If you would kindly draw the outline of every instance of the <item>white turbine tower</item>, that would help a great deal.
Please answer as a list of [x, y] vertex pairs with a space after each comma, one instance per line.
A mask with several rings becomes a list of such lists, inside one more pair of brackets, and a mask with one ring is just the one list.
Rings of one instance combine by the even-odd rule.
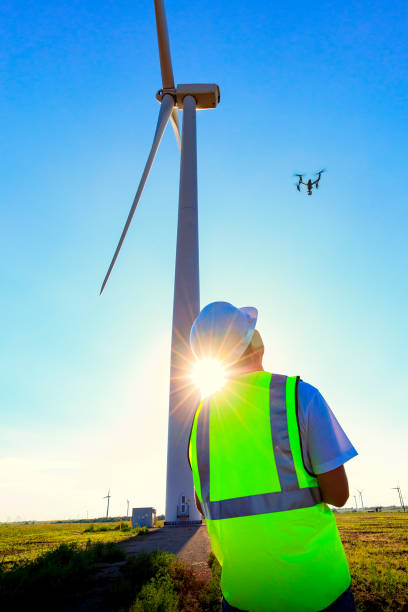
[[[154, 0], [162, 81], [163, 86], [155, 96], [161, 104], [154, 140], [134, 200], [117, 247], [101, 288], [102, 293], [114, 265], [138, 203], [167, 123], [171, 120], [181, 152], [177, 241], [171, 350], [169, 415], [168, 438], [166, 505], [166, 523], [173, 524], [190, 521], [201, 521], [201, 517], [195, 506], [192, 476], [187, 459], [187, 446], [193, 414], [200, 398], [191, 381], [192, 356], [189, 345], [189, 337], [191, 326], [200, 309], [199, 288], [199, 265], [198, 244], [196, 110], [215, 108], [219, 102], [220, 94], [218, 84], [205, 84], [175, 85], [172, 67], [166, 18], [163, 0]], [[183, 110], [182, 140], [180, 144], [178, 119], [178, 108]]]

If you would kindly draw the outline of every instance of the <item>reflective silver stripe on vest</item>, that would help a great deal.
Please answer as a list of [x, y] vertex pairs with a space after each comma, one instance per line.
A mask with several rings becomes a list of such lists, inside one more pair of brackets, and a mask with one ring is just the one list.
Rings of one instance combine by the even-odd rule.
[[270, 408], [270, 420], [272, 440], [277, 470], [282, 491], [298, 491], [299, 487], [289, 440], [287, 417], [286, 394], [286, 385], [287, 377], [282, 375], [273, 375], [271, 381], [269, 390]]
[[[201, 493], [204, 504], [209, 500], [210, 494], [209, 488], [210, 486], [209, 458], [209, 413], [210, 403], [208, 398], [204, 402], [199, 415], [197, 425], [196, 441], [197, 455], [197, 463], [199, 474], [201, 489]], [[207, 516], [206, 510], [205, 515]]]
[[299, 488], [294, 462], [290, 447], [287, 421], [286, 402], [286, 376], [272, 375], [270, 387], [270, 407], [271, 431], [276, 464], [282, 491], [215, 501], [210, 501], [209, 427], [210, 401], [206, 400], [199, 414], [197, 426], [197, 461], [201, 487], [202, 505], [205, 516], [212, 520], [217, 520], [292, 510], [314, 506], [322, 500], [319, 487]]

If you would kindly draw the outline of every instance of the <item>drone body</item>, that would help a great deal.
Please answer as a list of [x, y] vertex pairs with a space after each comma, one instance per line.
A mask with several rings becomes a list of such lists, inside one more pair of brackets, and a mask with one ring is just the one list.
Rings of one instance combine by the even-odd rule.
[[303, 174], [296, 174], [293, 176], [297, 176], [299, 180], [297, 184], [295, 184], [298, 191], [300, 192], [301, 190], [301, 185], [305, 185], [307, 189], [307, 193], [310, 197], [312, 194], [313, 187], [317, 188], [318, 189], [320, 178], [321, 180], [321, 174], [326, 171], [323, 169], [316, 173], [317, 177], [318, 178], [313, 181], [310, 179], [306, 182], [303, 181]]

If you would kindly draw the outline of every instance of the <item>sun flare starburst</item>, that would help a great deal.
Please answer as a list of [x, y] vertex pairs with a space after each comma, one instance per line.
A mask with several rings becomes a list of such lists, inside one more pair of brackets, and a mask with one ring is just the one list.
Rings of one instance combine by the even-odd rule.
[[226, 381], [226, 373], [224, 365], [219, 360], [213, 359], [203, 359], [196, 362], [193, 368], [192, 374], [192, 378], [195, 385], [200, 391], [202, 398], [206, 397], [217, 391], [221, 390]]

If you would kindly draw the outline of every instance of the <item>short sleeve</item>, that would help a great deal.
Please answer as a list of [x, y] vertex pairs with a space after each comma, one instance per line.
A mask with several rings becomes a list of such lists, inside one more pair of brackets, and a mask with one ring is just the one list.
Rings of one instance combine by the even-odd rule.
[[303, 457], [306, 468], [314, 474], [321, 474], [336, 469], [358, 454], [340, 425], [324, 398], [316, 388], [300, 380], [298, 387], [299, 426], [302, 441]]

